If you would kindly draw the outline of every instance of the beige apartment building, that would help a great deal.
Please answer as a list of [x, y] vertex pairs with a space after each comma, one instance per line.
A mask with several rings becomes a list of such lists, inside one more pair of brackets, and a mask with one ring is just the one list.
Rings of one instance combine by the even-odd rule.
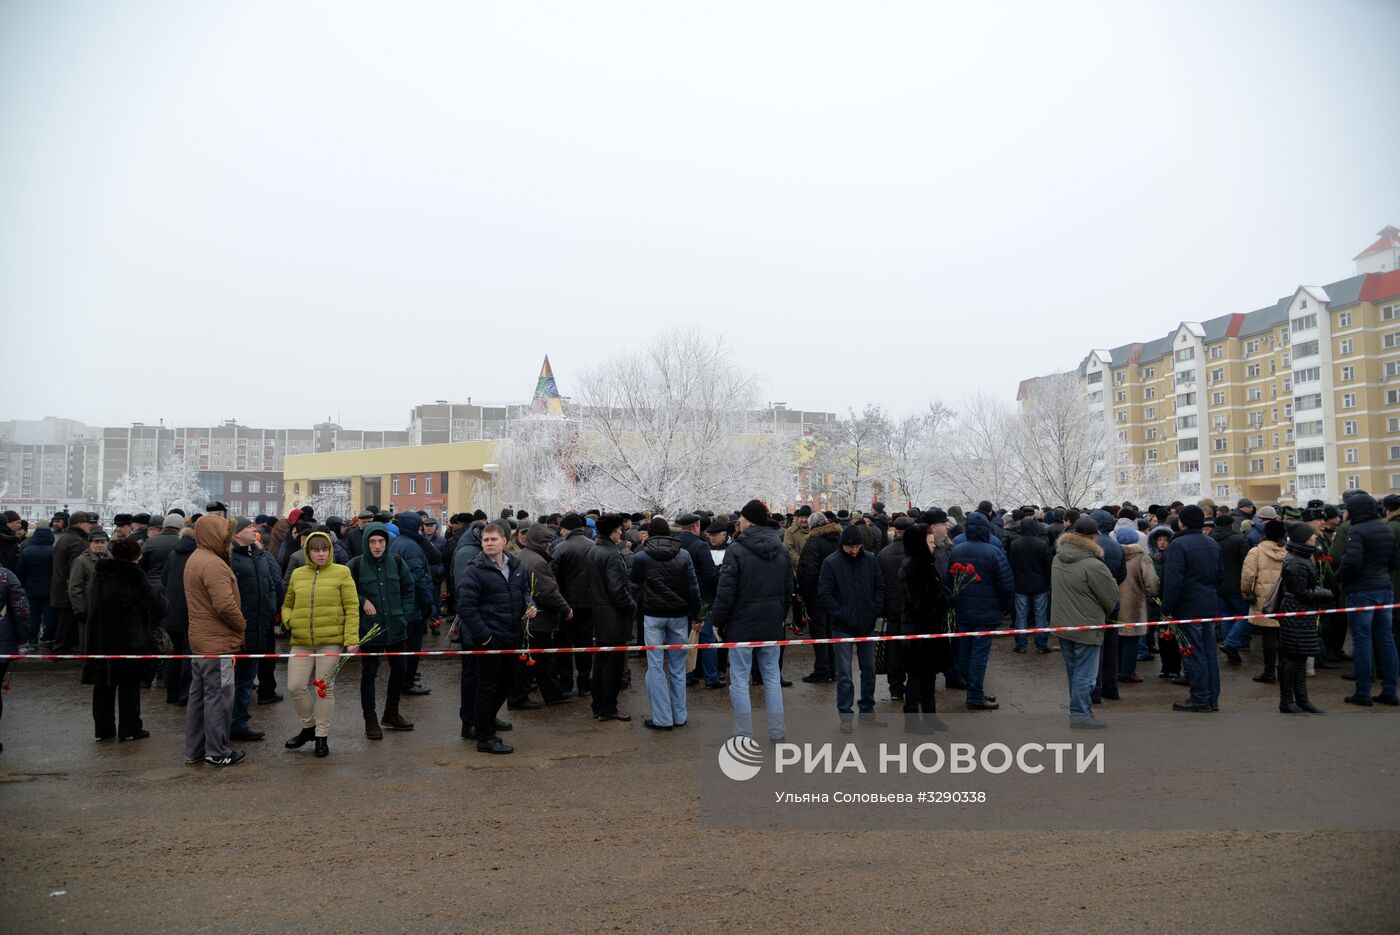
[[[1356, 275], [1331, 284], [1301, 287], [1267, 307], [1199, 322], [1183, 320], [1171, 332], [1154, 340], [1092, 351], [1079, 368], [1092, 412], [1108, 420], [1118, 440], [1108, 486], [1129, 487], [1145, 473], [1157, 489], [1170, 488], [1183, 498], [1209, 495], [1218, 501], [1248, 496], [1258, 502], [1337, 501], [1345, 489], [1364, 489], [1376, 495], [1400, 491], [1400, 230], [1387, 226], [1372, 245], [1355, 258]], [[1034, 381], [1025, 381], [1021, 393], [1034, 392]]]

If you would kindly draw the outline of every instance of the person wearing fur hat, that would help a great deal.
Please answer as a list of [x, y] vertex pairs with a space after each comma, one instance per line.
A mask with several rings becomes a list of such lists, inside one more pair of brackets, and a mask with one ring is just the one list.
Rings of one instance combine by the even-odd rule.
[[[1317, 615], [1278, 617], [1280, 712], [1285, 714], [1302, 713], [1321, 714], [1325, 712], [1310, 701], [1307, 684], [1306, 663], [1323, 652]], [[1289, 525], [1285, 558], [1281, 574], [1282, 590], [1280, 610], [1286, 613], [1304, 612], [1333, 605], [1334, 597], [1330, 589], [1322, 587], [1317, 562], [1317, 532], [1308, 524], [1300, 522]]]
[[[1079, 517], [1071, 529], [1061, 534], [1052, 566], [1050, 586], [1054, 597], [1051, 607], [1051, 627], [1093, 626], [1100, 624], [1120, 601], [1119, 587], [1103, 560], [1103, 551], [1097, 540], [1099, 527], [1091, 517]], [[1093, 715], [1092, 696], [1095, 680], [1100, 668], [1099, 657], [1102, 649], [1104, 629], [1063, 632], [1058, 637], [1067, 675], [1071, 727], [1084, 729], [1104, 727]]]
[[[155, 651], [151, 636], [154, 622], [164, 616], [167, 607], [165, 596], [151, 586], [137, 565], [142, 551], [138, 543], [118, 539], [112, 546], [110, 558], [94, 566], [86, 619], [87, 651], [97, 655], [141, 654]], [[137, 740], [151, 736], [143, 727], [140, 711], [140, 687], [144, 672], [153, 667], [151, 663], [138, 660], [87, 660], [84, 664], [83, 682], [93, 685], [92, 709], [96, 739], [103, 740], [116, 737], [121, 741]]]
[[[1193, 505], [1182, 506], [1179, 516], [1183, 528], [1173, 538], [1166, 551], [1162, 584], [1162, 613], [1164, 619], [1194, 619], [1215, 617], [1218, 607], [1218, 582], [1221, 565], [1219, 544], [1202, 534], [1205, 517], [1201, 507]], [[1173, 710], [1189, 712], [1209, 712], [1218, 710], [1220, 689], [1219, 665], [1213, 624], [1183, 623], [1176, 627], [1185, 644], [1180, 646], [1191, 691], [1187, 701], [1173, 703]]]

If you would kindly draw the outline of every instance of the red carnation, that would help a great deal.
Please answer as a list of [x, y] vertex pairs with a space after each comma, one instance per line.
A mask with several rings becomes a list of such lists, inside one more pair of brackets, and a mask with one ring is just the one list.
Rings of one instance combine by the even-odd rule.
[[323, 698], [327, 697], [327, 687], [325, 679], [313, 679], [312, 684], [316, 690], [318, 697]]

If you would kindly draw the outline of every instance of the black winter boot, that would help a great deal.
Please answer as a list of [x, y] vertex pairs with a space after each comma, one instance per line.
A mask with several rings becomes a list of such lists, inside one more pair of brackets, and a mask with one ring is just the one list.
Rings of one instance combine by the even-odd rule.
[[1279, 661], [1279, 676], [1278, 681], [1280, 693], [1280, 702], [1279, 707], [1280, 713], [1289, 714], [1306, 713], [1295, 702], [1296, 679], [1293, 670], [1302, 670], [1301, 666], [1295, 661], [1285, 657]]

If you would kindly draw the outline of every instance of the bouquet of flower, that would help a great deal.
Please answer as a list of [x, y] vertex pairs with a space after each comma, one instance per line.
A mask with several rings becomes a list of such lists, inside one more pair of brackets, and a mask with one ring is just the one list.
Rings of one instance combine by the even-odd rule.
[[974, 565], [970, 563], [960, 563], [956, 562], [950, 565], [949, 571], [953, 582], [950, 592], [950, 605], [946, 618], [946, 632], [954, 632], [956, 627], [956, 599], [959, 593], [968, 585], [982, 580]]
[[1196, 651], [1186, 633], [1179, 624], [1167, 624], [1159, 627], [1158, 638], [1162, 641], [1176, 642], [1182, 658], [1190, 658]]
[[[331, 671], [327, 677], [314, 679], [312, 683], [316, 690], [317, 696], [322, 698], [327, 697], [328, 687], [333, 684], [337, 675], [358, 647], [350, 647], [343, 651], [337, 659]], [[361, 638], [361, 642], [370, 642], [378, 635], [383, 632], [382, 626], [376, 622]]]
[[518, 659], [525, 663], [527, 667], [537, 665], [536, 661], [530, 654], [531, 631], [530, 626], [530, 610], [536, 607], [535, 597], [536, 593], [536, 581], [535, 574], [531, 572], [529, 592], [525, 611], [522, 615], [522, 625], [521, 654]]
[[692, 622], [688, 642], [690, 648], [687, 651], [686, 668], [687, 672], [694, 670], [698, 654], [698, 647], [701, 629], [709, 615], [710, 605], [702, 602], [697, 617]]

